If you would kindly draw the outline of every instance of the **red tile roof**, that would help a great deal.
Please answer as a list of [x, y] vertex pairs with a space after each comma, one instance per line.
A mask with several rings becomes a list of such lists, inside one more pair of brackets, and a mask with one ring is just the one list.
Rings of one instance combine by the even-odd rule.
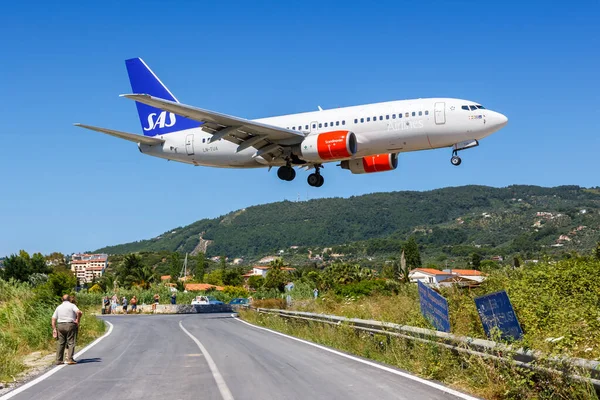
[[458, 275], [467, 276], [480, 276], [484, 275], [481, 271], [464, 269], [452, 269], [451, 272]]
[[169, 275], [164, 275], [160, 277], [161, 281], [168, 280], [172, 279], [171, 278], [171, 276]]
[[445, 272], [438, 270], [430, 268], [418, 268], [414, 269], [410, 272], [420, 272], [432, 275], [453, 275], [449, 272]]
[[215, 290], [221, 291], [225, 289], [223, 287], [209, 284], [201, 283], [192, 283], [190, 284], [185, 284], [185, 289], [189, 291], [204, 291], [212, 289], [217, 289]]

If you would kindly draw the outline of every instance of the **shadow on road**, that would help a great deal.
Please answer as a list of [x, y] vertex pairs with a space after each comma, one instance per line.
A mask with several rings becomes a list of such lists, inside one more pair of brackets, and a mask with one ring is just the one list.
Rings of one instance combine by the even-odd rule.
[[93, 363], [98, 362], [102, 362], [102, 358], [83, 358], [85, 359], [81, 359], [77, 360], [77, 364]]

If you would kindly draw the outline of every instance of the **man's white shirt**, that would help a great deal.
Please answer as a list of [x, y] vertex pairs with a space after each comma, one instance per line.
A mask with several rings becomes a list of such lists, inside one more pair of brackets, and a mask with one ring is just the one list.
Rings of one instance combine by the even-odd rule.
[[68, 301], [63, 301], [56, 309], [52, 317], [57, 320], [57, 323], [62, 323], [75, 322], [77, 317], [77, 313], [81, 310], [74, 304]]

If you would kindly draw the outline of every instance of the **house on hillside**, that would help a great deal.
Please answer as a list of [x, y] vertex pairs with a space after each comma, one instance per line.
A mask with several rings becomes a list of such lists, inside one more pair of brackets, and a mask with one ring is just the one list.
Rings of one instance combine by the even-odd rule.
[[486, 279], [486, 275], [480, 271], [476, 270], [466, 269], [445, 269], [442, 271], [451, 273], [456, 276], [473, 281], [480, 283]]
[[453, 276], [453, 277], [445, 279], [439, 282], [439, 286], [448, 287], [454, 286], [463, 287], [474, 287], [478, 286], [480, 282], [467, 278], [459, 276]]
[[[243, 275], [244, 279], [248, 279], [251, 276], [261, 276], [265, 279], [268, 272], [268, 270], [272, 267], [266, 266], [254, 266], [252, 270], [247, 273]], [[281, 269], [288, 272], [295, 271], [295, 268], [286, 267], [282, 267]]]
[[477, 270], [455, 269], [446, 269], [442, 271], [431, 268], [416, 268], [409, 273], [410, 282], [415, 283], [419, 281], [430, 286], [448, 286], [457, 285], [463, 287], [470, 287], [479, 285], [486, 277], [484, 274]]
[[225, 287], [202, 283], [189, 283], [184, 285], [185, 290], [188, 291], [205, 291], [212, 290], [223, 291]]
[[257, 262], [260, 264], [266, 264], [274, 261], [277, 260], [278, 257], [274, 256], [267, 256], [265, 257], [264, 257]]
[[437, 286], [441, 281], [451, 278], [454, 276], [452, 273], [442, 271], [431, 268], [417, 268], [410, 271], [409, 276], [411, 283], [416, 283], [419, 281], [423, 283]]

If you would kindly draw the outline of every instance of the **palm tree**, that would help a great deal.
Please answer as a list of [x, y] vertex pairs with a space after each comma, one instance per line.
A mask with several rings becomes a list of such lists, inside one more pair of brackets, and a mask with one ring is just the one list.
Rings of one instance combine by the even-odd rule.
[[151, 267], [144, 265], [139, 268], [135, 269], [131, 274], [126, 277], [127, 281], [131, 284], [139, 287], [143, 289], [149, 289], [152, 283], [154, 283], [156, 279], [156, 275]]

